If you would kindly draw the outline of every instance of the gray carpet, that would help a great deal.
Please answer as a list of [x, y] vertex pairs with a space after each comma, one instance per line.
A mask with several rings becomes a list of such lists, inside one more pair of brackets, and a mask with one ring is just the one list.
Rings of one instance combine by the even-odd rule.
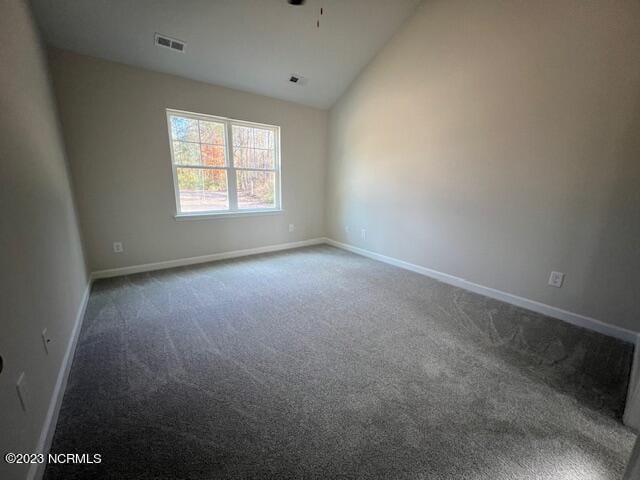
[[100, 465], [49, 465], [46, 479], [164, 479], [353, 478], [505, 480], [510, 479], [620, 479], [635, 436], [619, 422], [632, 353], [631, 345], [431, 280], [425, 277], [326, 246], [99, 281], [93, 286], [51, 452], [101, 453]]

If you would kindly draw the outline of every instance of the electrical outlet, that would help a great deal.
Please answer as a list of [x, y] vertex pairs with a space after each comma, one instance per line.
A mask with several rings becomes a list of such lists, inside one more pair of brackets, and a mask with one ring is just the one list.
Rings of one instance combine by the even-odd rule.
[[289, 224], [288, 229], [291, 234], [292, 231], [293, 233], [295, 229], [295, 225], [293, 224]]
[[565, 275], [566, 274], [562, 272], [552, 271], [549, 278], [548, 283], [548, 285], [558, 288], [562, 287]]
[[113, 252], [116, 253], [123, 253], [124, 251], [123, 243], [121, 242], [114, 242], [113, 245]]
[[51, 339], [48, 334], [47, 329], [46, 327], [42, 332], [42, 334], [41, 334], [44, 347], [46, 353], [49, 354], [49, 345], [51, 341]]
[[367, 236], [367, 234], [366, 229], [362, 229], [361, 232], [361, 238], [362, 240], [366, 240]]
[[350, 227], [347, 225], [346, 224], [344, 228], [346, 233], [350, 233]]
[[19, 377], [16, 386], [18, 396], [22, 408], [26, 413], [27, 409], [28, 392], [27, 390], [26, 377], [24, 372], [22, 372]]

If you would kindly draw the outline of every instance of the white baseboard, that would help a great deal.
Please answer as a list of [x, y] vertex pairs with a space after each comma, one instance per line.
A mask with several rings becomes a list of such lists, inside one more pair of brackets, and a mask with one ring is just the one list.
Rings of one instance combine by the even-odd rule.
[[640, 433], [640, 336], [639, 334], [636, 344], [627, 396], [627, 400], [623, 417], [623, 423], [634, 430], [636, 433]]
[[635, 344], [639, 334], [630, 330], [612, 325], [590, 317], [569, 311], [478, 284], [458, 277], [377, 253], [327, 238], [326, 243], [339, 248], [421, 274], [425, 275], [448, 284], [539, 313], [564, 321], [568, 323], [594, 331]]
[[[47, 413], [36, 448], [36, 453], [48, 454], [51, 446], [59, 413], [75, 351], [90, 293], [91, 287], [91, 281], [86, 288], [77, 312], [74, 324], [68, 344], [60, 368], [55, 386], [51, 397]], [[32, 464], [27, 475], [27, 480], [38, 480], [43, 477], [46, 466], [46, 462]]]
[[91, 275], [92, 280], [152, 271], [215, 261], [252, 255], [321, 244], [325, 243], [325, 238], [316, 238], [307, 240], [260, 247], [219, 253], [201, 256], [178, 259], [111, 269], [95, 271]]

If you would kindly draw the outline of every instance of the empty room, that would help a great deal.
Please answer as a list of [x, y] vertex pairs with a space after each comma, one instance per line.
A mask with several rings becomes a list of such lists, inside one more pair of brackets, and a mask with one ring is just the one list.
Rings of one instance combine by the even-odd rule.
[[0, 480], [147, 479], [640, 480], [640, 93], [640, 1], [629, 0], [0, 0], [0, 360]]

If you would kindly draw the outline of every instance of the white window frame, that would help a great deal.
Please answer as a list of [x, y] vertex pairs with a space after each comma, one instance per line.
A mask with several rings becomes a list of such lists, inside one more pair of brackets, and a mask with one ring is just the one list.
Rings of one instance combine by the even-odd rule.
[[[176, 209], [175, 218], [180, 219], [271, 214], [282, 212], [281, 176], [280, 133], [280, 127], [275, 125], [244, 121], [223, 117], [172, 109], [166, 109], [166, 117], [167, 123]], [[177, 164], [174, 156], [173, 139], [170, 116], [176, 116], [198, 120], [215, 122], [224, 124], [225, 136], [225, 166], [185, 165]], [[214, 210], [191, 212], [182, 212], [180, 202], [180, 195], [177, 172], [177, 168], [193, 168], [219, 170], [226, 170], [228, 201], [229, 208], [225, 210]], [[264, 169], [237, 167], [233, 166], [233, 142], [232, 129], [233, 125], [248, 127], [252, 127], [270, 130], [274, 133], [274, 151], [275, 161], [273, 169]], [[274, 192], [274, 208], [244, 209], [238, 208], [236, 175], [236, 171], [263, 171], [274, 172], [275, 179]]]

